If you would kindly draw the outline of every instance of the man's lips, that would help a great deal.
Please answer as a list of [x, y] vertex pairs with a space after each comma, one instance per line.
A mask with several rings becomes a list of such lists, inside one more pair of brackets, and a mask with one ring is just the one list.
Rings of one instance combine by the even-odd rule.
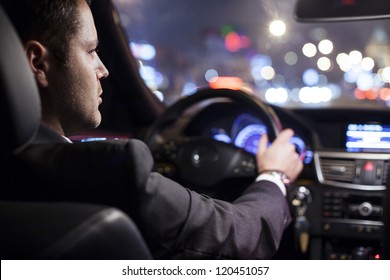
[[99, 106], [102, 102], [102, 100], [101, 96], [103, 92], [102, 91], [99, 95], [98, 100], [98, 104]]

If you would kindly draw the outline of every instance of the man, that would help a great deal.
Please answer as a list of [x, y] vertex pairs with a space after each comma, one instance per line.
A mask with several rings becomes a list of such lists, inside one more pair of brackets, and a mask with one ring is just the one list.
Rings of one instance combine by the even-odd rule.
[[43, 195], [46, 200], [69, 200], [102, 203], [112, 205], [125, 211], [137, 222], [155, 258], [239, 258], [244, 259], [271, 258], [278, 248], [284, 230], [291, 219], [286, 199], [285, 179], [295, 180], [302, 169], [302, 163], [293, 145], [288, 142], [294, 132], [289, 129], [283, 130], [268, 149], [266, 135], [260, 141], [257, 157], [259, 176], [238, 199], [230, 203], [198, 194], [152, 171], [153, 162], [150, 152], [142, 142], [135, 140], [113, 143], [93, 143], [97, 145], [83, 145], [64, 143], [67, 136], [97, 127], [102, 119], [99, 110], [102, 92], [100, 81], [108, 76], [108, 72], [96, 53], [98, 38], [88, 1], [84, 0], [0, 0], [16, 27], [23, 42], [29, 64], [37, 82], [42, 102], [42, 129], [36, 141], [57, 143], [41, 150], [41, 145], [33, 146], [25, 152], [26, 156], [38, 166], [44, 166], [56, 181], [60, 181], [56, 186], [43, 192], [36, 191], [36, 196]]

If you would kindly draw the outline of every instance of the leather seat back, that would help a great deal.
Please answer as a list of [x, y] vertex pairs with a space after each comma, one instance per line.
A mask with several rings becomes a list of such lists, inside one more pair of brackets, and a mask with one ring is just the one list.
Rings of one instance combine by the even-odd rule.
[[0, 94], [0, 128], [2, 135], [0, 139], [0, 152], [14, 152], [26, 146], [33, 138], [37, 132], [39, 126], [41, 115], [41, 110], [38, 89], [31, 71], [27, 71], [29, 68], [22, 46], [18, 37], [4, 11], [0, 8]]
[[[0, 139], [0, 255], [1, 259], [150, 259], [151, 255], [138, 229], [132, 219], [118, 209], [108, 206], [81, 202], [75, 203], [70, 201], [45, 202], [44, 194], [34, 194], [34, 200], [28, 195], [34, 193], [34, 186], [42, 184], [49, 184], [46, 188], [55, 189], [58, 185], [55, 180], [50, 181], [35, 172], [34, 166], [25, 161], [19, 156], [20, 152], [29, 145], [36, 135], [40, 124], [41, 113], [38, 89], [28, 63], [19, 38], [1, 5], [0, 6], [0, 128], [2, 135]], [[28, 190], [22, 194], [18, 190]], [[13, 193], [12, 197], [4, 194]]]
[[106, 260], [117, 259], [152, 259], [140, 233], [135, 225], [129, 217], [117, 209], [98, 205], [74, 203], [50, 203], [28, 202], [0, 201], [0, 222], [1, 228], [0, 237], [0, 259], [92, 259], [102, 259]]

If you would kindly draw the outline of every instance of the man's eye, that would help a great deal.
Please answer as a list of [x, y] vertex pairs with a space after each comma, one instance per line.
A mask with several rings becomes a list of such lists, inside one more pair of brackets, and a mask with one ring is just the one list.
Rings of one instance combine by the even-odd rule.
[[98, 53], [99, 51], [99, 49], [97, 48], [95, 48], [93, 49], [88, 52], [89, 54]]

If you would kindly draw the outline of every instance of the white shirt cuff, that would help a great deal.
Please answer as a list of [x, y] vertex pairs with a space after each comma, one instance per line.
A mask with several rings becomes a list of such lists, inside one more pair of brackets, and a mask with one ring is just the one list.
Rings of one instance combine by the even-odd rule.
[[285, 197], [286, 195], [286, 188], [284, 184], [281, 180], [270, 174], [260, 174], [256, 179], [255, 181], [258, 182], [264, 180], [270, 181], [276, 184], [279, 188]]
[[68, 137], [64, 136], [62, 136], [67, 142], [72, 143], [73, 143]]

